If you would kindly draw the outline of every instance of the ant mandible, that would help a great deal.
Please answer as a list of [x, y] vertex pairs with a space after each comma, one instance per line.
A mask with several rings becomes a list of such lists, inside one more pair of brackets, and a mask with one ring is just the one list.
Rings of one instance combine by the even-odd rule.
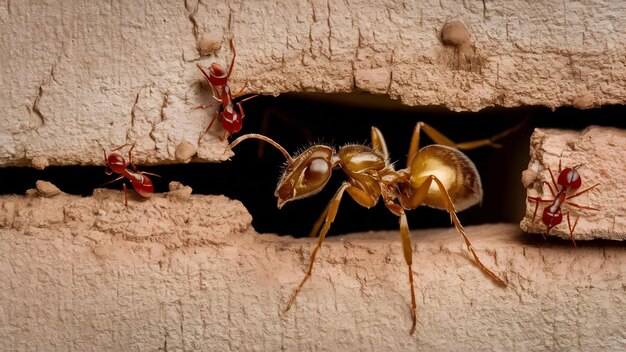
[[[268, 137], [258, 134], [246, 134], [235, 139], [227, 148], [232, 148], [246, 139], [258, 139], [273, 145], [287, 158], [287, 165], [279, 181], [274, 194], [278, 199], [278, 209], [291, 201], [314, 195], [326, 185], [334, 168], [342, 168], [348, 179], [339, 187], [323, 214], [324, 220], [316, 246], [311, 253], [309, 266], [305, 276], [292, 294], [285, 311], [290, 309], [303, 286], [311, 275], [316, 256], [329, 229], [337, 214], [341, 199], [346, 191], [359, 205], [369, 208], [375, 206], [381, 198], [388, 210], [398, 217], [404, 258], [407, 265], [411, 296], [412, 335], [416, 327], [416, 303], [414, 290], [412, 264], [412, 249], [409, 228], [405, 211], [424, 205], [447, 211], [457, 230], [463, 238], [477, 266], [494, 281], [505, 288], [507, 284], [482, 263], [465, 233], [456, 213], [480, 202], [482, 198], [482, 188], [479, 175], [472, 161], [455, 148], [470, 149], [486, 145], [497, 147], [493, 140], [504, 136], [508, 131], [490, 139], [456, 144], [427, 124], [418, 122], [414, 130], [410, 145], [406, 168], [397, 171], [389, 160], [386, 143], [382, 134], [375, 126], [371, 128], [372, 147], [361, 145], [345, 145], [337, 150], [327, 145], [314, 145], [293, 157], [279, 144]], [[437, 143], [420, 149], [419, 142], [421, 129]]]
[[[565, 204], [581, 209], [590, 210], [600, 210], [597, 208], [579, 205], [568, 200], [579, 196], [593, 189], [599, 185], [598, 183], [582, 191], [569, 195], [568, 194], [577, 190], [581, 187], [582, 181], [577, 169], [583, 165], [574, 166], [573, 168], [566, 168], [561, 170], [561, 161], [559, 161], [559, 177], [556, 181], [550, 168], [548, 168], [554, 188], [547, 181], [543, 181], [548, 187], [553, 198], [546, 200], [539, 197], [528, 197], [528, 200], [536, 202], [532, 220], [536, 218], [539, 202], [552, 203], [544, 208], [542, 216], [542, 221], [546, 226], [546, 235], [542, 234], [544, 239], [551, 229], [562, 222], [564, 213], [561, 208]], [[573, 234], [580, 216], [576, 217], [573, 226], [570, 219], [570, 211], [565, 212], [570, 233], [570, 238], [576, 247], [576, 243]], [[555, 194], [555, 190], [559, 189], [561, 185], [559, 192]]]
[[[234, 95], [232, 93], [228, 81], [235, 63], [236, 53], [233, 39], [231, 39], [230, 44], [233, 54], [230, 66], [227, 72], [219, 63], [212, 63], [208, 68], [208, 72], [198, 64], [196, 65], [200, 70], [209, 84], [214, 98], [221, 104], [221, 108], [216, 111], [208, 126], [199, 139], [201, 139], [209, 130], [221, 112], [221, 119], [224, 132], [223, 139], [227, 139], [228, 135], [236, 133], [240, 131], [242, 127], [242, 121], [245, 115], [242, 103], [259, 96], [255, 94], [242, 100], [235, 104], [233, 100], [240, 96], [247, 84], [247, 82], [238, 94]], [[207, 108], [210, 106], [200, 106], [199, 109]]]
[[[122, 175], [115, 179], [102, 184], [104, 185], [112, 183], [121, 179], [126, 178], [130, 180], [133, 187], [140, 196], [147, 198], [153, 194], [154, 188], [152, 180], [146, 175], [161, 177], [154, 173], [138, 171], [132, 160], [132, 151], [134, 148], [136, 143], [127, 143], [112, 150], [108, 157], [105, 148], [100, 145], [103, 151], [106, 167], [105, 173], [110, 176], [114, 173]], [[128, 163], [122, 155], [115, 152], [127, 146], [132, 145], [128, 152]], [[126, 183], [123, 183], [123, 187], [125, 199], [125, 206], [128, 207], [128, 195]]]

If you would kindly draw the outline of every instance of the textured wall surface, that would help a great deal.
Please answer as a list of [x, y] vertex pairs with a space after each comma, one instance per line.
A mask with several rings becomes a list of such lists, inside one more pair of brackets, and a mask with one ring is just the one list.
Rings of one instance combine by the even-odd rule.
[[[599, 210], [585, 210], [566, 204], [562, 206], [562, 213], [569, 212], [572, 223], [579, 218], [573, 237], [578, 240], [587, 240], [597, 238], [620, 240], [626, 240], [626, 203], [626, 189], [623, 184], [626, 179], [626, 130], [596, 126], [592, 126], [581, 132], [550, 129], [546, 130], [536, 129], [531, 138], [530, 162], [527, 170], [523, 172], [522, 182], [528, 189], [528, 196], [550, 200], [554, 198], [545, 182], [552, 183], [548, 167], [557, 179], [559, 175], [559, 161], [563, 168], [581, 166], [577, 169], [582, 181], [580, 192], [598, 183], [596, 188], [569, 200], [577, 205], [594, 207]], [[535, 202], [527, 200], [526, 216], [521, 222], [522, 231], [538, 233], [546, 233], [546, 227], [541, 220], [542, 212], [550, 203], [540, 203], [537, 214], [533, 221]], [[563, 222], [550, 230], [549, 235], [570, 239], [570, 231], [565, 216]], [[556, 193], [561, 188], [553, 186], [551, 186]], [[570, 192], [570, 196], [577, 192]]]
[[[626, 2], [615, 0], [575, 3], [560, 1], [523, 2], [519, 1], [308, 1], [124, 1], [5, 1], [0, 1], [0, 57], [2, 64], [0, 79], [0, 165], [34, 165], [102, 164], [102, 153], [96, 139], [109, 148], [137, 140], [137, 159], [149, 164], [181, 162], [197, 151], [196, 160], [224, 160], [227, 156], [217, 128], [198, 141], [218, 104], [207, 110], [193, 110], [196, 106], [214, 102], [195, 64], [228, 63], [232, 55], [226, 41], [234, 37], [239, 57], [231, 79], [235, 92], [248, 83], [247, 91], [274, 95], [291, 91], [342, 92], [361, 91], [384, 94], [410, 105], [442, 105], [454, 110], [476, 110], [491, 106], [546, 105], [552, 107], [574, 105], [582, 108], [626, 102], [626, 28], [622, 23], [626, 13]], [[185, 152], [175, 153], [186, 145]]]
[[513, 350], [536, 351], [554, 350], [615, 351], [626, 348], [626, 309], [624, 245], [620, 242], [580, 244], [577, 249], [565, 241], [543, 241], [538, 236], [523, 235], [515, 225], [486, 225], [466, 228], [481, 259], [510, 285], [505, 289], [496, 286], [474, 264], [454, 228], [413, 232], [414, 266], [418, 321], [416, 334], [410, 336], [409, 289], [398, 231], [359, 234], [329, 238], [321, 250], [313, 275], [289, 312], [283, 312], [288, 297], [303, 276], [314, 240], [256, 234], [249, 224], [251, 218], [240, 203], [220, 196], [199, 196], [177, 191], [142, 201], [132, 199], [127, 210], [123, 205], [121, 191], [97, 191], [93, 197], [80, 198], [57, 193], [38, 187], [44, 196], [0, 196], [0, 339], [4, 350], [89, 351], [119, 350], [166, 351], [201, 350], [327, 351], [378, 350], [446, 351], [453, 350]]
[[[410, 336], [409, 289], [398, 231], [356, 234], [327, 239], [312, 276], [290, 312], [283, 312], [288, 297], [304, 275], [313, 241], [257, 234], [243, 205], [224, 197], [194, 195], [185, 187], [141, 201], [133, 197], [124, 209], [122, 192], [99, 190], [91, 197], [68, 196], [49, 184], [41, 183], [26, 196], [0, 196], [0, 343], [4, 350], [86, 351], [300, 350], [570, 350], [601, 351], [626, 349], [625, 242], [597, 241], [577, 244], [523, 234], [515, 225], [496, 224], [466, 228], [485, 264], [510, 283], [506, 290], [496, 286], [474, 264], [454, 228], [413, 232], [418, 324], [416, 334]], [[195, 64], [229, 63], [233, 54], [227, 43], [234, 37], [238, 59], [231, 80], [234, 91], [276, 95], [287, 92], [366, 92], [386, 95], [409, 105], [434, 105], [473, 112], [489, 106], [573, 105], [581, 109], [626, 102], [626, 2], [601, 0], [592, 3], [496, 1], [215, 1], [0, 1], [0, 166], [90, 165], [103, 163], [99, 141], [106, 149], [136, 141], [135, 158], [139, 163], [152, 164], [224, 160], [229, 157], [218, 126], [199, 139], [218, 107]], [[580, 203], [599, 207], [600, 211], [582, 213], [575, 238], [617, 238], [624, 235], [623, 158], [611, 157], [624, 151], [623, 132], [591, 129], [580, 135], [549, 131], [535, 133], [526, 181], [530, 194], [545, 196], [546, 167], [579, 163], [584, 183], [603, 182], [599, 189], [580, 197]], [[531, 232], [543, 232], [543, 226], [527, 216], [521, 226]], [[560, 225], [551, 234], [569, 237]], [[195, 106], [213, 104], [210, 109], [198, 110]]]

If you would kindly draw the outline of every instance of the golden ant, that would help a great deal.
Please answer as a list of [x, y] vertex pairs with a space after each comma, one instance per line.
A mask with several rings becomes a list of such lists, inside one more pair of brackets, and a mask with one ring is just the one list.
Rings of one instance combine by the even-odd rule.
[[[463, 238], [477, 266], [500, 286], [507, 287], [506, 283], [484, 265], [474, 250], [456, 213], [480, 202], [482, 198], [482, 189], [480, 177], [472, 161], [457, 149], [471, 149], [483, 146], [499, 147], [494, 141], [503, 137], [519, 127], [514, 127], [491, 138], [456, 144], [426, 123], [417, 122], [411, 140], [406, 167], [398, 171], [389, 160], [386, 143], [382, 134], [375, 126], [371, 128], [372, 147], [351, 144], [343, 146], [337, 150], [327, 145], [314, 145], [293, 157], [279, 144], [270, 138], [259, 134], [246, 134], [236, 139], [227, 147], [231, 149], [246, 139], [258, 139], [273, 145], [287, 158], [287, 165], [279, 181], [274, 194], [278, 199], [278, 209], [290, 201], [314, 195], [324, 187], [330, 178], [332, 169], [339, 167], [345, 172], [347, 179], [339, 188], [313, 229], [318, 230], [323, 220], [317, 243], [311, 254], [307, 273], [292, 294], [285, 311], [290, 309], [303, 286], [311, 275], [316, 256], [330, 227], [336, 216], [341, 199], [345, 191], [359, 204], [367, 208], [375, 206], [381, 198], [388, 209], [399, 218], [403, 252], [407, 266], [411, 295], [412, 335], [416, 327], [416, 304], [413, 280], [410, 232], [405, 212], [424, 205], [447, 211], [457, 230]], [[436, 144], [419, 149], [419, 140], [422, 129]]]

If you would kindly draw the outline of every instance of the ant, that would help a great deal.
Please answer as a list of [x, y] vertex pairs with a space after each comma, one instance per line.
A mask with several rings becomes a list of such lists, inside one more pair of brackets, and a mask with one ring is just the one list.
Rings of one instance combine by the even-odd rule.
[[[507, 287], [506, 283], [484, 265], [474, 250], [456, 213], [480, 202], [482, 198], [482, 189], [480, 177], [472, 161], [457, 148], [470, 149], [487, 145], [498, 147], [493, 141], [511, 132], [506, 131], [490, 139], [456, 144], [427, 124], [418, 121], [413, 132], [406, 167], [397, 171], [389, 159], [385, 140], [381, 132], [375, 127], [371, 128], [372, 146], [349, 144], [336, 149], [325, 145], [314, 145], [293, 157], [279, 144], [270, 138], [260, 134], [246, 134], [236, 139], [227, 147], [231, 149], [246, 139], [256, 139], [267, 142], [279, 150], [288, 161], [274, 193], [278, 200], [277, 205], [279, 209], [288, 202], [317, 194], [326, 185], [334, 168], [342, 168], [348, 179], [341, 185], [322, 214], [324, 221], [320, 231], [316, 247], [312, 251], [306, 274], [291, 296], [285, 311], [290, 309], [303, 286], [311, 275], [316, 256], [331, 225], [337, 214], [340, 202], [345, 192], [363, 207], [370, 208], [376, 205], [381, 198], [388, 210], [398, 217], [404, 258], [408, 268], [408, 278], [411, 295], [412, 335], [416, 328], [416, 303], [414, 290], [412, 264], [412, 248], [408, 223], [405, 212], [424, 205], [447, 211], [458, 232], [463, 238], [477, 266], [500, 286]], [[436, 143], [419, 149], [419, 141], [421, 129]]]
[[[242, 103], [258, 96], [257, 94], [253, 95], [242, 100], [235, 104], [233, 100], [240, 96], [247, 85], [247, 82], [237, 95], [232, 94], [228, 81], [235, 63], [236, 53], [233, 39], [231, 39], [230, 44], [233, 54], [230, 66], [227, 72], [219, 63], [212, 63], [208, 68], [208, 72], [198, 64], [196, 65], [200, 70], [209, 84], [214, 98], [221, 104], [221, 108], [217, 110], [205, 131], [201, 134], [200, 139], [208, 132], [221, 112], [221, 120], [224, 131], [223, 140], [227, 139], [229, 135], [239, 132], [242, 127], [242, 121], [245, 115]], [[210, 106], [199, 106], [198, 109], [208, 108]]]
[[[566, 204], [580, 209], [593, 210], [600, 210], [597, 208], [579, 205], [568, 200], [579, 196], [593, 189], [599, 185], [598, 183], [582, 191], [569, 195], [567, 194], [578, 190], [581, 186], [582, 180], [577, 170], [583, 164], [561, 170], [561, 161], [559, 161], [559, 173], [558, 180], [555, 179], [550, 168], [548, 168], [554, 188], [547, 181], [543, 181], [548, 187], [553, 198], [548, 200], [545, 200], [539, 197], [528, 197], [528, 200], [536, 203], [532, 219], [534, 220], [536, 216], [539, 204], [540, 202], [552, 203], [544, 208], [542, 217], [542, 221], [546, 226], [546, 235], [542, 234], [544, 240], [551, 229], [562, 222], [563, 216], [562, 205]], [[576, 243], [573, 234], [580, 216], [577, 216], [572, 227], [570, 217], [570, 213], [568, 210], [565, 214], [567, 218], [568, 226], [570, 233], [570, 238], [576, 248]], [[559, 189], [559, 185], [561, 186], [559, 192], [555, 194], [555, 190]]]
[[[140, 196], [147, 198], [153, 194], [154, 188], [152, 180], [146, 175], [161, 177], [154, 173], [138, 171], [135, 165], [132, 161], [132, 151], [137, 143], [127, 143], [112, 150], [108, 157], [105, 148], [100, 145], [103, 151], [105, 161], [107, 168], [104, 172], [108, 175], [112, 175], [114, 173], [122, 175], [115, 179], [102, 184], [105, 185], [112, 183], [121, 179], [126, 178], [130, 180], [133, 187]], [[132, 145], [128, 152], [128, 161], [127, 163], [123, 156], [115, 152], [127, 146]], [[123, 183], [123, 187], [125, 199], [125, 206], [128, 207], [128, 195], [126, 183]]]

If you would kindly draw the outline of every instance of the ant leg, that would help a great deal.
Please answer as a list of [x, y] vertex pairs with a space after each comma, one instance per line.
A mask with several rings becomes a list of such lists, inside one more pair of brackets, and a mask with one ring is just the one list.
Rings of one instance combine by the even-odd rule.
[[219, 110], [217, 110], [214, 115], [209, 124], [202, 134], [201, 135], [198, 140], [198, 142], [200, 142], [205, 134], [209, 131], [213, 124], [217, 119], [219, 115]]
[[502, 138], [516, 130], [521, 126], [521, 124], [513, 127], [502, 132], [490, 138], [478, 140], [459, 143], [454, 142], [431, 126], [425, 123], [420, 122], [422, 128], [426, 134], [434, 141], [438, 144], [440, 144], [456, 148], [462, 150], [468, 150], [473, 149], [484, 146], [490, 146], [496, 148], [502, 147], [501, 144], [494, 143], [494, 141]]
[[316, 256], [330, 227], [330, 226], [336, 217], [341, 199], [345, 190], [359, 204], [367, 208], [374, 206], [377, 202], [377, 198], [374, 198], [366, 192], [353, 186], [348, 183], [343, 183], [338, 190], [328, 205], [324, 224], [319, 234], [318, 241], [316, 246], [311, 254], [309, 266], [306, 274], [290, 298], [285, 311], [289, 310], [295, 301], [296, 296], [300, 291], [305, 283], [311, 275]]
[[[553, 198], [556, 197], [555, 191], [554, 190], [551, 185], [547, 181], [543, 181], [543, 183], [547, 185]], [[559, 187], [555, 188], [558, 189], [558, 188]]]
[[530, 201], [534, 201], [536, 203], [535, 208], [533, 214], [532, 220], [534, 221], [538, 208], [539, 202], [543, 201], [543, 199], [536, 197], [528, 197], [529, 202]]
[[99, 141], [98, 139], [97, 142], [101, 148], [102, 149], [105, 163], [106, 164], [108, 165], [107, 155], [106, 150]]
[[579, 217], [577, 216], [573, 226], [571, 224], [570, 216], [570, 212], [567, 212], [566, 218], [567, 216], [568, 227], [570, 231], [570, 238], [572, 241], [575, 247], [577, 247], [576, 244], [575, 240], [573, 236], [573, 233], [577, 224]]
[[[368, 194], [360, 189], [353, 187], [351, 187], [346, 190], [358, 204], [364, 207], [369, 209], [375, 205], [377, 201]], [[315, 237], [318, 233], [321, 226], [330, 208], [330, 204], [328, 204], [322, 213], [319, 217], [314, 224], [312, 229], [310, 233], [309, 232], [309, 237]], [[400, 209], [401, 210], [394, 213], [400, 214], [400, 211], [404, 210]]]
[[409, 167], [412, 160], [419, 150], [419, 134], [423, 128], [423, 130], [435, 143], [451, 147], [462, 150], [469, 150], [484, 146], [490, 146], [496, 148], [501, 148], [501, 144], [494, 143], [494, 141], [503, 138], [521, 127], [527, 121], [522, 121], [521, 123], [494, 136], [488, 139], [456, 143], [431, 126], [423, 122], [418, 122], [415, 127], [411, 140], [407, 161], [407, 167]]
[[421, 204], [426, 197], [430, 188], [432, 182], [434, 181], [437, 185], [441, 194], [441, 198], [444, 203], [446, 209], [450, 215], [451, 220], [459, 233], [463, 238], [478, 267], [485, 273], [495, 282], [502, 287], [507, 287], [506, 283], [484, 265], [480, 260], [466, 234], [465, 231], [458, 218], [452, 201], [443, 183], [434, 175], [430, 175], [425, 180], [418, 188], [416, 192], [410, 197], [409, 202], [410, 205]]
[[212, 84], [211, 84], [209, 80], [209, 84], [211, 88], [212, 93], [212, 97], [220, 103], [223, 104], [223, 102], [221, 98], [220, 97], [221, 95], [217, 88]]
[[[130, 145], [132, 144], [130, 143], [126, 143], [122, 145], [111, 150], [112, 152], [117, 151], [121, 149]], [[135, 144], [134, 142], [133, 145]]]
[[319, 235], [317, 244], [311, 254], [310, 261], [307, 272], [305, 276], [292, 294], [286, 307], [285, 311], [289, 310], [293, 304], [297, 295], [300, 291], [305, 283], [311, 275], [316, 256], [330, 227], [336, 216], [341, 199], [345, 190], [351, 186], [347, 183], [343, 183], [334, 196], [328, 206], [328, 212], [326, 216], [324, 225], [321, 230]]
[[244, 85], [237, 93], [232, 95], [232, 99], [235, 99], [243, 95], [245, 95], [243, 93], [249, 84], [247, 80], [244, 84]]
[[579, 204], [567, 201], [564, 203], [567, 204], [571, 206], [575, 207], [579, 209], [589, 210], [593, 210], [596, 211], [601, 209], [599, 209], [594, 207], [582, 205], [579, 205]]
[[[412, 135], [409, 149], [407, 158], [407, 162], [406, 166], [410, 168], [411, 163], [416, 154], [418, 153], [419, 149], [420, 136], [421, 128], [424, 124], [423, 122], [418, 122], [415, 127]], [[374, 140], [374, 138], [371, 139]]]
[[528, 200], [536, 202], [535, 210], [534, 211], [532, 220], [534, 220], [535, 219], [538, 208], [538, 206], [540, 202], [544, 202], [549, 203], [553, 201], [554, 200], [545, 200], [541, 198], [537, 197], [528, 197]]
[[122, 176], [120, 176], [113, 180], [109, 181], [108, 181], [104, 183], [99, 186], [100, 187], [107, 185], [122, 179], [124, 178], [123, 174]]
[[149, 172], [142, 171], [138, 172], [141, 174], [153, 176], [157, 177], [161, 177], [161, 175]]
[[[543, 184], [544, 182], [550, 191], [550, 195], [551, 193], [553, 198], [556, 197], [556, 193], [554, 193], [554, 189], [552, 189], [552, 187], [548, 181], [543, 181]], [[558, 189], [558, 188], [559, 187], [555, 188]]]
[[123, 187], [125, 202], [125, 207], [128, 208], [128, 195], [126, 183], [124, 181], [123, 186]]
[[599, 183], [598, 183], [582, 191], [576, 193], [565, 198], [567, 199], [571, 199], [579, 196], [593, 189], [598, 186], [599, 186]]
[[385, 162], [387, 166], [391, 166], [388, 159], [389, 154], [387, 146], [384, 137], [378, 128], [371, 126], [371, 142], [373, 149], [381, 154], [385, 158]]
[[242, 119], [245, 117], [245, 112], [242, 106], [242, 102], [243, 103], [256, 97], [258, 97], [258, 93], [254, 95], [243, 99], [236, 104], [239, 110], [240, 115]]
[[317, 236], [324, 220], [329, 209], [330, 204], [329, 204], [320, 215], [314, 224], [310, 232], [308, 237], [312, 238]]
[[414, 333], [416, 326], [416, 304], [413, 278], [412, 263], [412, 247], [410, 237], [410, 232], [405, 212], [401, 205], [394, 202], [394, 200], [386, 199], [385, 202], [385, 206], [395, 215], [399, 216], [400, 220], [400, 231], [404, 258], [409, 270], [409, 281], [411, 296], [411, 303], [412, 307], [411, 311], [413, 320], [410, 334]]
[[200, 65], [198, 62], [196, 65], [203, 75], [211, 88], [213, 98], [214, 98], [221, 103], [222, 102], [220, 98], [219, 99], [220, 93], [217, 89], [211, 82], [210, 77], [206, 72]]
[[402, 244], [405, 261], [408, 267], [409, 282], [411, 295], [411, 304], [412, 326], [410, 331], [410, 335], [414, 333], [416, 328], [416, 301], [415, 296], [413, 275], [412, 266], [412, 247], [410, 237], [410, 231], [408, 225], [407, 219], [404, 211], [402, 211], [400, 218], [400, 232], [402, 240]]
[[130, 165], [134, 165], [132, 159], [132, 152], [136, 145], [136, 142], [133, 142], [131, 147], [128, 152], [129, 163]]
[[215, 105], [214, 104], [211, 104], [207, 105], [200, 105], [194, 108], [195, 109], [204, 109], [202, 110], [206, 109], [211, 108]]
[[230, 43], [231, 49], [233, 53], [233, 58], [232, 56], [231, 62], [228, 73], [226, 77], [230, 77], [230, 76], [235, 64], [236, 52], [234, 44], [234, 40], [235, 39], [231, 38]]
[[[555, 188], [555, 190], [558, 190], [559, 188], [557, 183], [552, 172], [551, 171], [550, 167], [547, 167], [548, 170], [551, 177], [552, 182]], [[561, 171], [561, 161], [559, 161], [559, 175]], [[555, 196], [554, 192], [551, 187], [550, 188], [553, 196]], [[546, 181], [543, 182], [549, 185], [547, 186], [550, 186]]]

